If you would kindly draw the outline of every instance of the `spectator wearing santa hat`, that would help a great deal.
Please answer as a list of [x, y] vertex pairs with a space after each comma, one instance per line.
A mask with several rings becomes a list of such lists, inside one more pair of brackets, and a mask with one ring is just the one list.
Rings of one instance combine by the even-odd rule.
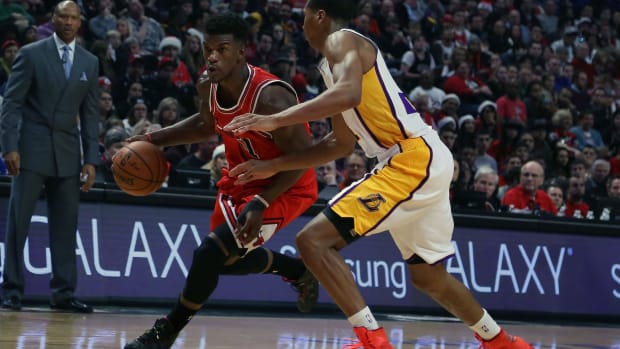
[[202, 50], [202, 45], [204, 41], [204, 35], [198, 30], [194, 28], [188, 28], [187, 33], [186, 40], [180, 54], [180, 58], [185, 64], [193, 80], [196, 81], [205, 68], [205, 62]]
[[474, 117], [470, 114], [466, 114], [459, 117], [457, 122], [458, 126], [458, 136], [459, 140], [458, 142], [459, 148], [464, 147], [468, 147], [475, 148], [475, 133], [476, 135], [475, 121]]
[[179, 58], [179, 54], [182, 48], [182, 44], [180, 40], [176, 37], [172, 36], [167, 36], [160, 42], [159, 47], [160, 55], [161, 53], [160, 61], [165, 58], [168, 58], [176, 64], [175, 70], [172, 76], [172, 82], [176, 85], [180, 85], [189, 84], [193, 83], [193, 81], [187, 67], [183, 61]]
[[486, 0], [483, 0], [478, 3], [477, 7], [478, 11], [483, 17], [485, 20], [493, 11], [493, 6], [491, 2]]
[[98, 79], [98, 83], [100, 87], [101, 91], [103, 91], [111, 94], [112, 92], [112, 83], [110, 79], [106, 76], [100, 76]]
[[[445, 117], [450, 117], [454, 120], [458, 119], [457, 111], [460, 105], [460, 98], [455, 94], [451, 93], [445, 95], [442, 100], [441, 104], [441, 108], [437, 111], [434, 117], [435, 121], [438, 123]], [[454, 124], [455, 128], [456, 128], [456, 123]]]
[[457, 147], [456, 147], [458, 136], [456, 129], [456, 121], [451, 117], [446, 117], [438, 122], [437, 126], [438, 128], [438, 134], [440, 139], [448, 148], [454, 155], [457, 151]]
[[148, 77], [143, 83], [144, 89], [144, 95], [151, 105], [158, 105], [161, 100], [166, 97], [172, 97], [176, 98], [186, 111], [189, 116], [196, 112], [196, 105], [194, 101], [197, 92], [194, 84], [190, 81], [190, 83], [182, 83], [174, 79], [178, 68], [178, 61], [168, 56], [162, 56], [157, 63], [157, 73], [153, 76]]
[[497, 108], [495, 103], [489, 100], [486, 100], [479, 105], [478, 110], [478, 114], [476, 120], [476, 130], [479, 131], [483, 130], [490, 134], [494, 139], [498, 138], [499, 134], [499, 128], [497, 124]]

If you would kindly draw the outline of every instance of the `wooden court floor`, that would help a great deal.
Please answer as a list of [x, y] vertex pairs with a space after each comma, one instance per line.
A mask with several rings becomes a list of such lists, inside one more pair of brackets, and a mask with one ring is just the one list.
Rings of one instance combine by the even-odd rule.
[[[241, 314], [236, 310], [235, 316], [227, 315], [224, 310], [214, 314], [207, 313], [196, 316], [180, 336], [173, 348], [214, 349], [242, 348], [247, 349], [338, 349], [350, 342], [353, 334], [346, 320], [335, 316], [323, 317], [315, 315], [296, 315], [288, 317], [284, 314]], [[86, 315], [54, 312], [44, 308], [27, 308], [19, 312], [0, 310], [0, 349], [80, 349], [119, 348], [151, 326], [162, 311], [140, 314], [97, 309], [95, 313]], [[473, 349], [478, 347], [469, 329], [452, 319], [395, 315], [382, 315], [380, 322], [385, 327], [395, 349], [442, 349], [446, 348]], [[502, 324], [509, 332], [526, 337], [536, 348], [567, 349], [620, 349], [620, 327], [615, 325], [551, 325], [532, 323], [511, 322]]]

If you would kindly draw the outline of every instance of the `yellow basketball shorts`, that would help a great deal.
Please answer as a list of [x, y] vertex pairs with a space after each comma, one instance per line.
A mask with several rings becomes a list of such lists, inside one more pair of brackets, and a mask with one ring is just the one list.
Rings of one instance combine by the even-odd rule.
[[441, 141], [434, 131], [423, 136], [405, 140], [398, 144], [394, 155], [380, 162], [362, 178], [344, 189], [329, 201], [330, 208], [341, 217], [353, 218], [355, 232], [360, 235], [370, 235], [386, 231], [390, 233], [405, 261], [415, 254], [431, 265], [455, 253], [451, 241], [454, 226], [449, 198], [449, 189], [453, 171], [453, 159], [449, 150]]

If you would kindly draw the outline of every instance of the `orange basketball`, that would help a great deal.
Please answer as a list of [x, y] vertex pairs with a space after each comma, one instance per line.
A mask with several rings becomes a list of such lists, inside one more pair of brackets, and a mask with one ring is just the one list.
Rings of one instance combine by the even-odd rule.
[[162, 151], [156, 146], [149, 142], [141, 141], [135, 141], [126, 145], [114, 156], [111, 168], [116, 182], [120, 189], [126, 193], [133, 196], [145, 196], [157, 191], [165, 180], [168, 174], [167, 162]]

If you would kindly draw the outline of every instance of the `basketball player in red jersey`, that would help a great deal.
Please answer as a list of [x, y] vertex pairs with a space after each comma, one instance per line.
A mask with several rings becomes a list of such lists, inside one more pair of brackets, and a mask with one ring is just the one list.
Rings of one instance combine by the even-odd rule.
[[[240, 186], [234, 185], [235, 179], [224, 175], [218, 184], [219, 189], [211, 224], [211, 231], [195, 251], [184, 289], [177, 303], [166, 317], [158, 319], [152, 328], [127, 345], [124, 349], [151, 348], [170, 348], [178, 334], [214, 291], [220, 274], [276, 273], [288, 279], [297, 279], [293, 284], [300, 292], [298, 307], [305, 312], [315, 303], [318, 296], [318, 284], [300, 260], [267, 250], [261, 247], [274, 233], [307, 210], [317, 198], [317, 185], [314, 170], [293, 170]], [[304, 125], [279, 128], [271, 132], [248, 132], [236, 135], [222, 132], [223, 127], [238, 115], [254, 111], [269, 114], [283, 110], [298, 103], [293, 88], [273, 75], [246, 63], [244, 56], [245, 43], [248, 36], [248, 28], [244, 20], [231, 14], [210, 17], [207, 22], [203, 51], [208, 68], [199, 81], [198, 90], [201, 100], [200, 112], [174, 125], [146, 135], [134, 137], [130, 141], [147, 140], [160, 146], [199, 142], [212, 132], [218, 132], [224, 141], [226, 157], [230, 166], [235, 166], [250, 159], [271, 159], [282, 155], [286, 152], [303, 150], [311, 146], [311, 138]]]

